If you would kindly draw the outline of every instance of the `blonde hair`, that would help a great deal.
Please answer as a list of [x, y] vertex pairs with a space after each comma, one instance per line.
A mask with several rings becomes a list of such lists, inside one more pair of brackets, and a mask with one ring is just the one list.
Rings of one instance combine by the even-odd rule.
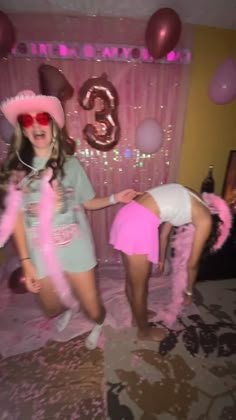
[[18, 122], [15, 128], [15, 131], [12, 137], [10, 146], [7, 158], [7, 161], [10, 163], [14, 158], [16, 154], [16, 152], [20, 152], [23, 143], [25, 138], [23, 134], [22, 130], [19, 124]]
[[[0, 189], [4, 187], [4, 191], [9, 181], [13, 171], [24, 171], [26, 175], [32, 170], [27, 165], [33, 166], [33, 159], [35, 155], [33, 147], [29, 140], [24, 134], [23, 130], [19, 123], [17, 123], [12, 138], [9, 150], [4, 166], [1, 171], [0, 182]], [[46, 164], [46, 167], [51, 167], [53, 171], [53, 179], [64, 176], [64, 172], [63, 168], [66, 158], [66, 142], [64, 132], [59, 127], [53, 117], [51, 121], [52, 141], [53, 146], [51, 154]], [[17, 153], [18, 153], [22, 161], [26, 163], [25, 165], [18, 159]]]

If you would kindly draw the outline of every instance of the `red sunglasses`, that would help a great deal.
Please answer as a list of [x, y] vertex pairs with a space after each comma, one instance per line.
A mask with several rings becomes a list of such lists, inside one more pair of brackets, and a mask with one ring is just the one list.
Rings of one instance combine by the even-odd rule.
[[20, 125], [24, 128], [28, 128], [32, 126], [35, 120], [39, 125], [45, 126], [49, 125], [49, 124], [51, 120], [51, 116], [47, 113], [38, 113], [34, 116], [36, 117], [33, 117], [29, 114], [23, 114], [18, 117], [18, 121]]

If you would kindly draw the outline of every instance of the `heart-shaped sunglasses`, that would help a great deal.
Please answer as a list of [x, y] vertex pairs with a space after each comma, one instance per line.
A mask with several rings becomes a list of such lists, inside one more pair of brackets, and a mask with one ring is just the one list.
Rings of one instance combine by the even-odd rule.
[[43, 126], [48, 126], [51, 120], [51, 116], [47, 113], [37, 113], [33, 118], [32, 115], [28, 114], [23, 114], [18, 117], [18, 121], [20, 125], [24, 128], [28, 128], [32, 126], [35, 120], [38, 124], [39, 124]]

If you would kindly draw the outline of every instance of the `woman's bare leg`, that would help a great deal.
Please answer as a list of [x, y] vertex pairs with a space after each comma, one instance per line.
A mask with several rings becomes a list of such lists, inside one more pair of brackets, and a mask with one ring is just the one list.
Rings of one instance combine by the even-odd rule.
[[94, 269], [81, 273], [67, 273], [73, 290], [76, 295], [80, 301], [81, 305], [89, 319], [93, 320], [96, 324], [87, 338], [85, 342], [86, 347], [91, 350], [96, 348], [99, 337], [101, 333], [102, 328], [106, 313], [105, 309], [98, 294], [97, 288], [96, 284], [95, 273]]
[[61, 302], [50, 279], [46, 278], [40, 279], [41, 287], [38, 296], [39, 303], [47, 317], [52, 318], [62, 314], [57, 322], [56, 327], [59, 332], [63, 331], [69, 322], [73, 314], [72, 309], [67, 309]]
[[39, 303], [47, 317], [51, 318], [57, 316], [63, 312], [64, 312], [66, 308], [64, 306], [61, 302], [58, 296], [52, 283], [49, 278], [44, 278], [40, 280], [41, 285], [40, 290], [38, 296]]
[[146, 340], [150, 340], [159, 341], [163, 340], [166, 336], [166, 332], [164, 329], [156, 328], [149, 327], [148, 322], [147, 306], [148, 286], [148, 282], [150, 274], [150, 268], [151, 266], [145, 255], [130, 255], [122, 254], [123, 261], [126, 272], [126, 291], [128, 300], [130, 303], [133, 315], [136, 321], [138, 328], [138, 338]]
[[67, 273], [68, 278], [75, 296], [79, 299], [81, 306], [85, 312], [88, 318], [99, 324], [103, 324], [105, 317], [105, 309], [102, 303], [98, 293], [96, 284], [95, 273], [94, 269], [88, 270], [90, 271], [79, 273]]
[[[131, 290], [131, 286], [130, 282], [126, 279], [125, 288], [126, 295], [132, 310], [131, 302], [132, 300], [131, 294], [132, 294]], [[148, 320], [153, 318], [156, 314], [154, 311], [150, 310], [147, 309], [147, 318]], [[126, 274], [127, 272], [127, 266], [126, 255], [122, 253], [121, 255], [122, 257], [123, 264], [125, 268]], [[131, 322], [133, 326], [136, 326], [136, 320], [132, 313], [132, 322]], [[148, 279], [151, 273], [151, 263], [149, 263], [149, 268]]]

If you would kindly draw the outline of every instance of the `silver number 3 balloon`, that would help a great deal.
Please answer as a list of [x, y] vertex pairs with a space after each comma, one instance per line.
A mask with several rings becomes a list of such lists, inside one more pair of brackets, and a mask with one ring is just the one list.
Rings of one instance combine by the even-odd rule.
[[113, 84], [107, 80], [107, 75], [102, 73], [102, 76], [88, 79], [81, 87], [79, 91], [79, 102], [82, 108], [86, 110], [92, 110], [94, 107], [95, 115], [95, 120], [94, 124], [87, 124], [83, 130], [84, 137], [89, 144], [94, 148], [101, 151], [106, 151], [110, 150], [118, 143], [120, 136], [120, 129], [117, 112], [118, 104], [118, 94]]

